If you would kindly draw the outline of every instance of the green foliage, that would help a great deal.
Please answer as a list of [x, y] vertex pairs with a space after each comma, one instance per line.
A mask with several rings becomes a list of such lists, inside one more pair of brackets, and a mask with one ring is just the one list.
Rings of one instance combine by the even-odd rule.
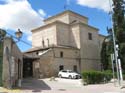
[[125, 74], [123, 74], [123, 80], [125, 80]]
[[119, 53], [121, 60], [122, 68], [124, 72], [125, 70], [125, 7], [124, 0], [113, 0], [113, 13], [112, 17], [113, 21], [113, 26], [116, 38], [118, 43], [120, 47], [120, 52]]
[[82, 73], [82, 77], [85, 83], [86, 82], [88, 84], [98, 84], [103, 82], [107, 82], [111, 80], [112, 76], [112, 74], [110, 73], [97, 71], [87, 71]]
[[113, 46], [112, 41], [111, 41], [107, 43], [106, 44], [105, 39], [108, 37], [106, 37], [103, 42], [102, 44], [101, 55], [101, 56], [102, 70], [106, 70], [111, 69], [111, 58], [110, 54], [113, 53]]
[[[113, 28], [112, 28], [115, 33], [115, 37], [117, 42], [115, 43], [119, 44], [119, 48], [120, 46], [119, 51], [120, 49], [119, 54], [119, 58], [120, 56], [123, 71], [125, 72], [125, 5], [124, 0], [112, 0], [113, 2], [113, 12], [112, 16]], [[113, 51], [113, 44], [109, 45], [110, 44], [102, 44], [101, 59], [101, 60], [103, 67], [104, 70], [107, 70], [111, 68], [111, 61], [109, 57], [109, 53], [110, 55]], [[108, 34], [111, 35], [112, 35], [112, 31], [111, 33]]]
[[[107, 81], [108, 81], [112, 80], [110, 79], [114, 77], [113, 76], [112, 70], [106, 70], [102, 72], [106, 75], [105, 76]], [[116, 74], [115, 72], [115, 76], [116, 78]]]
[[115, 33], [116, 36], [119, 42], [121, 43], [125, 41], [125, 35], [124, 37], [125, 33], [125, 18], [124, 13], [125, 15], [124, 10], [125, 12], [124, 7], [125, 9], [124, 0], [113, 0], [113, 8], [114, 6], [113, 11], [113, 16], [112, 14], [113, 22], [113, 26]]
[[103, 42], [101, 52], [101, 57], [102, 69], [106, 70], [107, 68], [108, 70], [108, 59], [107, 55], [108, 57], [106, 50], [106, 43]]

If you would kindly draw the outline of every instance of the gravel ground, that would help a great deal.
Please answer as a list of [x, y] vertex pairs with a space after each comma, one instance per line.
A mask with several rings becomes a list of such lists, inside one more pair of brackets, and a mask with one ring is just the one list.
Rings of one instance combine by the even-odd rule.
[[22, 84], [22, 88], [15, 90], [7, 90], [5, 91], [5, 88], [4, 91], [4, 92], [2, 92], [3, 89], [1, 87], [0, 89], [0, 93], [2, 93], [7, 92], [5, 93], [125, 93], [125, 88], [120, 89], [122, 88], [117, 86], [116, 85], [115, 87], [113, 83], [104, 84], [90, 85], [83, 86], [81, 82], [81, 79], [77, 80], [65, 79], [56, 78], [55, 80], [45, 79], [24, 79]]

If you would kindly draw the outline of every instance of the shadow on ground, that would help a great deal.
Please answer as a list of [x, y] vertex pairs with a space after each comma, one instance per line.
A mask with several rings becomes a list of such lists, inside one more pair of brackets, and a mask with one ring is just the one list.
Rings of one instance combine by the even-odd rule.
[[21, 89], [24, 90], [32, 90], [32, 92], [41, 92], [43, 90], [51, 90], [51, 88], [42, 80], [35, 79], [31, 78], [26, 78], [28, 79], [23, 79], [22, 84], [22, 85]]

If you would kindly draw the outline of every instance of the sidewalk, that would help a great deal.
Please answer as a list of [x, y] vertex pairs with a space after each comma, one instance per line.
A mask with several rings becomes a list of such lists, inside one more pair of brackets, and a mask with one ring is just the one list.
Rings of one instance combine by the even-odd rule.
[[0, 93], [22, 93], [20, 89], [12, 89], [12, 90], [1, 87], [0, 88]]

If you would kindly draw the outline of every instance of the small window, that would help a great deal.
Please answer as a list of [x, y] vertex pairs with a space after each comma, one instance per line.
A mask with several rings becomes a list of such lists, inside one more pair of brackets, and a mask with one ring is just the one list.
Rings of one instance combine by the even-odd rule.
[[77, 72], [77, 66], [75, 64], [73, 67], [73, 71], [76, 72]]
[[63, 52], [61, 50], [60, 55], [61, 59], [63, 56]]
[[92, 33], [88, 33], [88, 39], [91, 40], [92, 40]]
[[59, 71], [63, 70], [64, 68], [64, 66], [62, 65], [59, 66]]
[[44, 40], [42, 40], [42, 44], [44, 48], [45, 45]]
[[36, 52], [36, 55], [40, 54], [38, 53], [40, 52]]
[[47, 43], [49, 48], [49, 39], [47, 37]]

